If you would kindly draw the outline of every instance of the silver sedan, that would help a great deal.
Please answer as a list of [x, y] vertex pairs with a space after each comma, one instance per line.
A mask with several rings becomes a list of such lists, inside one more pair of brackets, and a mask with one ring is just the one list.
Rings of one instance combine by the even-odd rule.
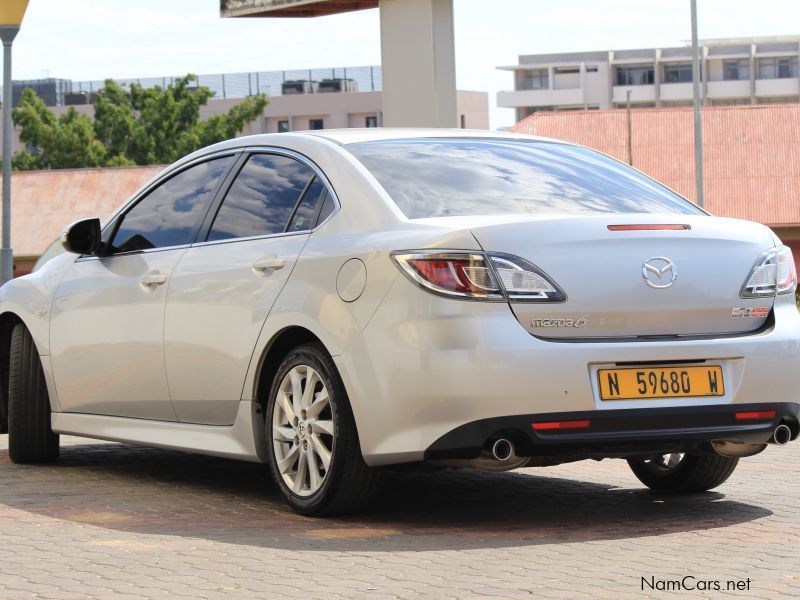
[[8, 429], [11, 460], [30, 464], [58, 459], [59, 433], [114, 440], [266, 463], [286, 501], [300, 513], [318, 515], [358, 510], [375, 494], [385, 465], [426, 461], [445, 467], [503, 470], [586, 459], [622, 458], [644, 484], [659, 492], [699, 492], [724, 483], [740, 459], [798, 436], [797, 364], [800, 357], [800, 317], [795, 306], [796, 275], [792, 253], [765, 225], [714, 217], [627, 165], [580, 146], [525, 136], [484, 132], [374, 129], [280, 134], [240, 138], [198, 151], [166, 169], [101, 225], [98, 219], [80, 221], [63, 230], [62, 253], [0, 289], [1, 426]]

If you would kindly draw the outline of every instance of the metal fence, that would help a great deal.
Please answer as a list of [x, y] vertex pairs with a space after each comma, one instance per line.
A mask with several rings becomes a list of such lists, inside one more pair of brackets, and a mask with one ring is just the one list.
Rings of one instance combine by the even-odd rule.
[[[241, 98], [261, 93], [271, 96], [278, 96], [284, 94], [284, 84], [288, 82], [305, 82], [307, 86], [290, 86], [286, 88], [299, 87], [312, 91], [336, 89], [343, 91], [380, 91], [382, 87], [381, 66], [364, 66], [362, 67], [346, 67], [318, 69], [275, 71], [265, 71], [238, 73], [199, 75], [193, 85], [208, 87], [214, 92], [216, 98]], [[155, 87], [165, 87], [173, 83], [178, 76], [157, 77], [115, 80], [121, 84], [138, 84], [146, 88]], [[100, 80], [72, 82], [71, 92], [90, 95], [103, 88], [104, 82]], [[320, 86], [320, 83], [338, 81], [348, 82], [347, 86]]]

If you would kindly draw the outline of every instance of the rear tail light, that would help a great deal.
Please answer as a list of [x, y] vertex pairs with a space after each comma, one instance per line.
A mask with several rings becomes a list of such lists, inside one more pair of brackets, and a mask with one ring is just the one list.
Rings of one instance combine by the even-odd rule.
[[546, 302], [559, 302], [566, 299], [564, 292], [538, 268], [518, 257], [504, 254], [485, 254], [480, 252], [460, 251], [406, 251], [393, 253], [392, 257], [406, 276], [426, 290], [445, 296], [469, 299], [498, 301], [506, 298], [519, 301]]
[[428, 253], [427, 252], [396, 253], [392, 255], [404, 273], [421, 286], [430, 291], [448, 296], [474, 299], [497, 300], [503, 299], [494, 275], [487, 264], [485, 256], [481, 253], [461, 252], [444, 252]]
[[740, 293], [742, 298], [754, 298], [794, 292], [796, 288], [797, 276], [793, 256], [790, 248], [786, 246], [780, 246], [766, 252], [759, 260], [753, 268]]

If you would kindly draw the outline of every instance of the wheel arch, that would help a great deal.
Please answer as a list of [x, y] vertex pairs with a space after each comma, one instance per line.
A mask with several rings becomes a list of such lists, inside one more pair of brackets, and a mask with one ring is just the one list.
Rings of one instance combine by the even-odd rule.
[[282, 361], [289, 351], [301, 345], [308, 343], [318, 343], [331, 355], [330, 351], [318, 336], [308, 329], [301, 326], [290, 326], [282, 329], [274, 334], [262, 352], [259, 362], [254, 383], [253, 397], [255, 402], [261, 405], [262, 410], [266, 410], [266, 404], [270, 388], [276, 373]]

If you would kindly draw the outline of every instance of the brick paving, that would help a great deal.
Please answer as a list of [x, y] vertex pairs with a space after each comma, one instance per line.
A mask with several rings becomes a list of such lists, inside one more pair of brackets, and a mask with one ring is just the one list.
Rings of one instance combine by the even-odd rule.
[[[800, 442], [742, 461], [730, 481], [713, 493], [684, 497], [657, 497], [643, 490], [622, 461], [585, 462], [502, 474], [420, 469], [390, 472], [382, 495], [368, 514], [340, 519], [310, 519], [293, 514], [280, 501], [262, 466], [194, 455], [62, 437], [62, 462], [51, 466], [15, 466], [8, 461], [6, 435], [0, 436], [0, 599], [55, 598], [369, 598], [759, 598], [800, 597]], [[749, 591], [642, 591], [642, 577], [671, 581], [686, 576], [721, 581], [750, 579]]]

